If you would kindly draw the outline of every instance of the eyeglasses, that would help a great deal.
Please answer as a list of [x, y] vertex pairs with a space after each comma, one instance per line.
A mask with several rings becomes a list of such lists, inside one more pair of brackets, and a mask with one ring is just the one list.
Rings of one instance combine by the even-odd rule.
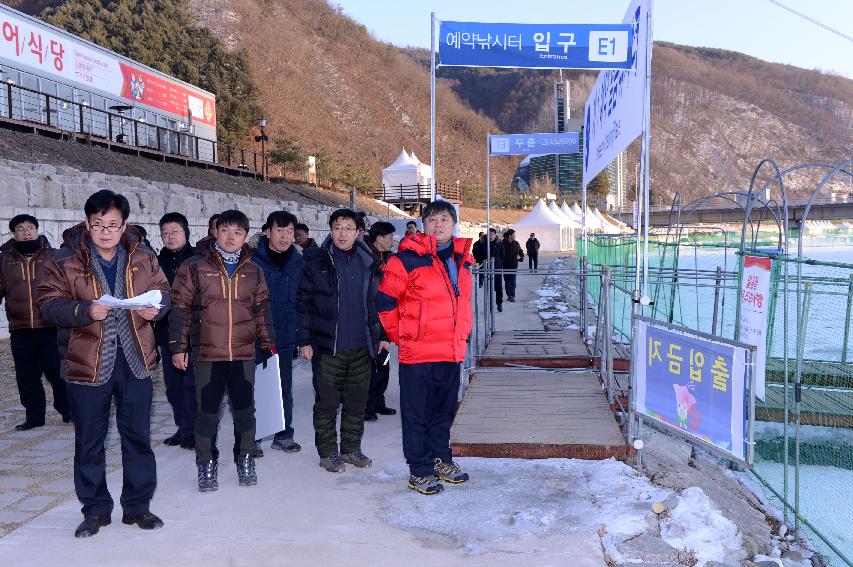
[[17, 233], [21, 234], [33, 232], [37, 231], [37, 228], [33, 226], [23, 227], [24, 226], [19, 226], [14, 229], [14, 232]]
[[91, 224], [89, 228], [93, 231], [98, 232], [106, 231], [112, 233], [118, 232], [124, 225], [117, 225], [113, 224], [111, 225], [95, 224]]
[[331, 227], [331, 231], [333, 232], [346, 233], [351, 233], [356, 232], [357, 228], [350, 226], [341, 226], [337, 225]]
[[162, 232], [161, 235], [162, 238], [170, 238], [181, 235], [183, 231], [172, 231], [170, 232]]

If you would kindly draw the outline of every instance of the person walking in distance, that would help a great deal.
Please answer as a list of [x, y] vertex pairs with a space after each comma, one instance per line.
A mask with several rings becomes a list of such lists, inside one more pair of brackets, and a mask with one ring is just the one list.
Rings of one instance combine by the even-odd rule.
[[[195, 450], [195, 438], [194, 434], [196, 414], [195, 384], [192, 365], [185, 371], [179, 370], [173, 365], [169, 344], [169, 328], [168, 317], [164, 317], [155, 324], [154, 331], [162, 365], [167, 399], [172, 407], [174, 419], [177, 429], [176, 433], [162, 441], [165, 445], [176, 446], [190, 450]], [[170, 285], [172, 285], [180, 265], [196, 254], [196, 250], [189, 242], [189, 225], [186, 216], [176, 212], [170, 212], [161, 217], [159, 225], [164, 246], [158, 256], [158, 261]]]
[[531, 233], [525, 245], [528, 257], [529, 269], [536, 271], [538, 268], [538, 253], [540, 246], [539, 240], [535, 237], [535, 233]]
[[450, 428], [454, 420], [460, 383], [460, 364], [464, 359], [472, 326], [471, 292], [473, 283], [470, 269], [474, 260], [469, 251], [472, 240], [452, 237], [457, 220], [455, 208], [447, 201], [433, 201], [423, 209], [424, 233], [405, 238], [400, 243], [399, 250], [386, 264], [376, 301], [382, 324], [390, 339], [398, 345], [401, 417], [404, 455], [411, 471], [407, 487], [423, 494], [435, 494], [444, 490], [439, 481], [455, 484], [467, 481], [469, 477], [452, 459], [450, 444]]
[[292, 378], [292, 363], [296, 340], [296, 291], [303, 264], [303, 256], [294, 244], [294, 234], [297, 220], [294, 215], [286, 211], [276, 211], [267, 216], [266, 235], [262, 236], [251, 260], [261, 268], [270, 291], [270, 308], [275, 329], [276, 349], [279, 354], [279, 366], [283, 408], [285, 420], [285, 429], [275, 434], [271, 448], [290, 453], [300, 452], [302, 446], [294, 440]]
[[[107, 487], [105, 464], [105, 442], [109, 426], [111, 404], [115, 399], [117, 428], [121, 439], [123, 487], [120, 500], [123, 510], [122, 523], [148, 530], [163, 527], [163, 521], [149, 510], [156, 486], [156, 464], [150, 441], [152, 386], [151, 372], [156, 366], [156, 345], [151, 322], [165, 316], [170, 304], [170, 287], [154, 253], [142, 243], [141, 234], [126, 225], [131, 206], [125, 196], [102, 189], [90, 196], [84, 205], [85, 221], [67, 231], [66, 246], [54, 252], [37, 284], [37, 302], [46, 321], [57, 326], [62, 365], [75, 431], [74, 484], [84, 518], [75, 531], [75, 537], [90, 537], [110, 523], [113, 501]], [[160, 291], [162, 306], [119, 310], [97, 300], [106, 294], [121, 299], [134, 297], [150, 291]]]
[[[387, 406], [385, 396], [390, 376], [389, 352], [379, 352], [377, 357], [373, 362], [371, 370], [370, 393], [365, 416], [365, 421], [376, 421], [379, 414], [388, 416], [396, 414], [396, 410]], [[366, 241], [380, 262], [379, 268], [380, 272], [392, 254], [391, 250], [394, 243], [394, 225], [389, 222], [381, 221], [371, 225]]]
[[[338, 209], [329, 218], [330, 234], [320, 247], [305, 250], [303, 271], [298, 285], [297, 300], [297, 343], [300, 355], [310, 361], [315, 357], [319, 358], [314, 365], [315, 399], [313, 414], [316, 447], [320, 458], [319, 466], [330, 472], [337, 473], [345, 470], [345, 463], [358, 467], [368, 467], [373, 463], [362, 451], [365, 410], [369, 395], [371, 359], [380, 351], [390, 346], [384, 339], [375, 306], [379, 262], [365, 242], [357, 237], [361, 219], [351, 209]], [[342, 404], [339, 446], [336, 426], [338, 409]]]
[[516, 282], [517, 275], [515, 272], [518, 268], [519, 262], [524, 260], [524, 255], [519, 244], [515, 238], [515, 231], [509, 228], [504, 234], [502, 244], [504, 255], [504, 268], [507, 272], [512, 271], [512, 273], [505, 273], [503, 277], [506, 291], [509, 302], [515, 302]]
[[60, 374], [60, 362], [57, 347], [57, 330], [43, 319], [35, 300], [36, 285], [44, 264], [51, 255], [52, 248], [46, 237], [38, 233], [39, 224], [36, 218], [27, 214], [21, 214], [12, 218], [8, 225], [13, 237], [0, 248], [0, 300], [4, 300], [10, 332], [10, 342], [20, 400], [25, 409], [25, 421], [15, 426], [16, 431], [24, 431], [43, 426], [46, 418], [46, 395], [41, 379], [42, 373], [52, 387], [53, 405], [65, 423], [70, 423], [71, 416], [65, 383]]
[[195, 432], [198, 489], [201, 493], [218, 490], [218, 450], [215, 445], [221, 403], [227, 389], [233, 418], [235, 440], [233, 452], [240, 487], [258, 484], [255, 466], [255, 409], [254, 404], [255, 344], [258, 340], [266, 358], [272, 357], [275, 342], [274, 329], [269, 307], [269, 292], [261, 269], [251, 261], [252, 251], [246, 243], [249, 227], [248, 217], [240, 211], [230, 210], [222, 213], [217, 220], [216, 240], [180, 266], [173, 285], [174, 302], [170, 320], [170, 346], [174, 367], [186, 371], [192, 362], [194, 368], [198, 409]]
[[[504, 249], [497, 237], [497, 230], [491, 227], [488, 232], [488, 241], [482, 240], [473, 248], [473, 252], [475, 261], [482, 266], [489, 256], [492, 260], [494, 270], [502, 270], [504, 265]], [[498, 312], [502, 312], [503, 295], [502, 274], [496, 273], [493, 278], [494, 286], [495, 300]]]

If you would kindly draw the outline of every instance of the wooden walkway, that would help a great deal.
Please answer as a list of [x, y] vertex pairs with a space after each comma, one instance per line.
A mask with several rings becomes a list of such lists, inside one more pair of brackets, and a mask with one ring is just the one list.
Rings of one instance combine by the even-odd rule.
[[[853, 428], [853, 389], [832, 388], [804, 385], [802, 390], [801, 414], [800, 419], [803, 424], [834, 427]], [[766, 397], [765, 404], [756, 399], [756, 420], [782, 422], [784, 418], [784, 404], [785, 392], [784, 385], [768, 382], [766, 386]], [[789, 387], [789, 420], [794, 420], [793, 385]]]
[[451, 443], [454, 455], [487, 457], [604, 459], [612, 457], [623, 460], [628, 456], [628, 449], [596, 374], [589, 372], [565, 372], [541, 370], [483, 370], [472, 373], [471, 384], [460, 407], [451, 431]]
[[577, 331], [517, 330], [513, 331], [496, 331], [477, 364], [481, 367], [504, 367], [508, 365], [528, 365], [546, 368], [588, 368], [591, 364], [591, 356]]

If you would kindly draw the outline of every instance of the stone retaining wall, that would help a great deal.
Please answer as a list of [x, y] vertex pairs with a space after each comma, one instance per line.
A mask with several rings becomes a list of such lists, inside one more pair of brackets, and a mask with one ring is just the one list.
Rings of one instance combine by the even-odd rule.
[[[321, 205], [308, 205], [285, 200], [251, 197], [192, 188], [177, 184], [144, 180], [137, 177], [111, 175], [98, 172], [83, 172], [70, 167], [18, 162], [0, 159], [0, 244], [12, 237], [8, 227], [9, 220], [17, 214], [26, 213], [34, 215], [39, 221], [39, 231], [46, 236], [54, 247], [60, 247], [62, 231], [84, 219], [83, 207], [89, 196], [98, 190], [109, 189], [125, 195], [130, 202], [131, 210], [129, 222], [143, 226], [153, 247], [158, 251], [162, 246], [158, 222], [165, 212], [180, 212], [189, 219], [191, 242], [195, 242], [207, 234], [208, 219], [212, 214], [231, 209], [241, 210], [249, 217], [251, 226], [250, 234], [256, 234], [270, 212], [283, 209], [292, 213], [310, 228], [312, 237], [320, 243], [328, 233], [328, 218], [334, 208]], [[484, 229], [482, 224], [460, 223], [460, 230], [463, 236], [476, 238], [478, 232]], [[5, 309], [0, 309], [0, 338], [8, 337]], [[371, 223], [383, 218], [368, 217]]]

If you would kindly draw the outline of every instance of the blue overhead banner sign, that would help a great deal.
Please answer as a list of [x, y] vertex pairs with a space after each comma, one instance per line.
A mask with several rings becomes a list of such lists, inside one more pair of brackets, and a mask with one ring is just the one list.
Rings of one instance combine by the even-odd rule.
[[633, 26], [624, 24], [535, 24], [489, 23], [441, 21], [439, 35], [439, 66], [497, 67], [520, 68], [629, 69], [633, 64]]
[[565, 132], [560, 133], [509, 134], [505, 135], [489, 135], [490, 156], [497, 156], [539, 154], [575, 154], [579, 152], [579, 132]]

